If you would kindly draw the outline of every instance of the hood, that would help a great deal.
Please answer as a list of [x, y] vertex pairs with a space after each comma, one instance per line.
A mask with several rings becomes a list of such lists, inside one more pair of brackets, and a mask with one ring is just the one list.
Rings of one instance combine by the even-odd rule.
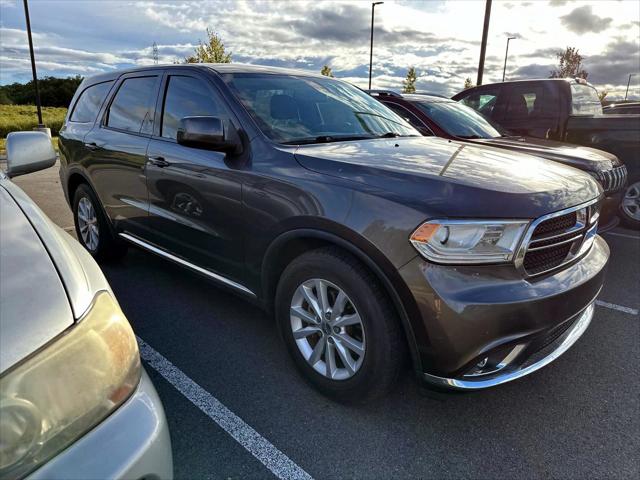
[[532, 156], [433, 137], [408, 137], [393, 139], [382, 139], [299, 146], [294, 155], [301, 165], [317, 172], [364, 184], [369, 188], [382, 190], [404, 198], [404, 202], [415, 203], [449, 216], [466, 216], [491, 215], [496, 218], [529, 218], [579, 204], [596, 198], [601, 192], [599, 185], [588, 175], [572, 168]]
[[0, 258], [0, 345], [0, 373], [13, 366], [60, 334], [75, 322], [65, 289], [51, 258], [33, 227], [15, 201], [0, 184], [0, 235], [1, 239]]
[[474, 139], [469, 141], [478, 144], [507, 149], [537, 156], [562, 163], [586, 171], [598, 171], [609, 170], [622, 164], [615, 155], [601, 150], [567, 143], [531, 137], [515, 136], [513, 137], [502, 137], [490, 139]]

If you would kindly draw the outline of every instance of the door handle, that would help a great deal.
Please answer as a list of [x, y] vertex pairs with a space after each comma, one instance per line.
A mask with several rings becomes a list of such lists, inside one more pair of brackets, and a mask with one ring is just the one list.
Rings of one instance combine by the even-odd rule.
[[89, 142], [91, 143], [84, 143], [84, 146], [89, 150], [95, 151], [101, 148], [98, 144], [94, 142]]
[[167, 167], [171, 165], [171, 163], [165, 160], [165, 158], [161, 156], [155, 156], [151, 157], [148, 157], [148, 163], [161, 168]]

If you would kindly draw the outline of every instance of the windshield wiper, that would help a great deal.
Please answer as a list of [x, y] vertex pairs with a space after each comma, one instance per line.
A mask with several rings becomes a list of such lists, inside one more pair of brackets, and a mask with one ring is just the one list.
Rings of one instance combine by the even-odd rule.
[[376, 138], [375, 136], [369, 135], [349, 135], [339, 136], [321, 135], [321, 136], [291, 140], [283, 143], [287, 145], [302, 145], [307, 144], [328, 143], [344, 141], [349, 141], [369, 139]]

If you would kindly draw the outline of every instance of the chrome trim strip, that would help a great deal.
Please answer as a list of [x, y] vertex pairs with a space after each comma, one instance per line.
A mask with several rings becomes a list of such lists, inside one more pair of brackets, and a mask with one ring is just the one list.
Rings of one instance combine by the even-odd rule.
[[212, 279], [241, 291], [253, 297], [257, 295], [246, 287], [227, 278], [196, 265], [163, 250], [136, 237], [127, 233], [119, 233], [119, 236], [128, 241], [149, 251], [180, 265], [202, 274]]
[[536, 228], [542, 222], [553, 218], [571, 213], [587, 207], [598, 202], [601, 198], [596, 196], [596, 198], [573, 207], [562, 210], [539, 217], [532, 222], [531, 223], [522, 240], [514, 259], [514, 263], [517, 269], [526, 277], [533, 277], [559, 268], [577, 258], [575, 256], [569, 260], [544, 272], [540, 272], [532, 275], [526, 272], [524, 268], [524, 258], [528, 249], [531, 239]]
[[[573, 242], [582, 238], [583, 238], [583, 235], [578, 235], [568, 239], [554, 243], [550, 245], [548, 245], [537, 247], [531, 247], [527, 249], [527, 252], [537, 251], [546, 249], [561, 245], [568, 243]], [[534, 243], [538, 241], [538, 240], [535, 241], [531, 243]]]
[[490, 379], [465, 380], [446, 378], [424, 373], [423, 376], [424, 380], [434, 385], [456, 390], [478, 390], [496, 386], [515, 380], [534, 372], [542, 368], [555, 360], [567, 351], [582, 335], [588, 327], [593, 317], [595, 307], [595, 303], [591, 303], [583, 310], [575, 324], [568, 332], [564, 334], [564, 338], [557, 348], [548, 355], [537, 362], [519, 370], [508, 372]]

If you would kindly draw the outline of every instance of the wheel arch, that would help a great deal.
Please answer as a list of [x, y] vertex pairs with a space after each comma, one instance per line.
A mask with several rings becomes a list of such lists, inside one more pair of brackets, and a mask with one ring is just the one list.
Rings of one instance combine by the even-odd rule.
[[[411, 358], [414, 369], [418, 372], [422, 372], [422, 363], [414, 329], [409, 311], [417, 311], [417, 306], [408, 306], [410, 294], [407, 287], [402, 285], [402, 281], [394, 266], [386, 259], [381, 252], [376, 252], [374, 247], [368, 248], [364, 245], [357, 245], [341, 236], [335, 233], [311, 228], [298, 228], [281, 234], [272, 241], [265, 253], [261, 268], [262, 288], [261, 295], [264, 304], [269, 311], [273, 311], [275, 293], [281, 273], [291, 261], [300, 255], [308, 251], [327, 246], [336, 246], [350, 253], [375, 275], [388, 295], [400, 320]], [[367, 241], [362, 239], [363, 244]]]

